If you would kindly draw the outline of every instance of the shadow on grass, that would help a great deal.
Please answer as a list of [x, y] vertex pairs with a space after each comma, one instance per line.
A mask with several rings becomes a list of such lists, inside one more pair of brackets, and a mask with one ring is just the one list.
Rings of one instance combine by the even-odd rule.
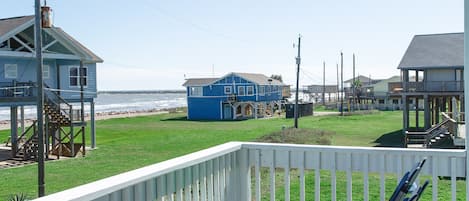
[[402, 130], [397, 130], [392, 132], [384, 134], [374, 141], [374, 143], [379, 143], [374, 147], [404, 147], [404, 136], [402, 132]]
[[243, 121], [248, 119], [244, 119], [228, 120], [191, 120], [187, 119], [187, 116], [181, 116], [183, 117], [179, 117], [165, 118], [160, 120], [163, 121], [183, 121], [200, 122], [230, 122]]

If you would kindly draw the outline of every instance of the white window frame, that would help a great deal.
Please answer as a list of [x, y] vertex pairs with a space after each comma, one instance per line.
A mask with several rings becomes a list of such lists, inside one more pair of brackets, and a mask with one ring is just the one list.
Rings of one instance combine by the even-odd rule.
[[[238, 96], [245, 96], [246, 95], [245, 86], [238, 86]], [[240, 93], [241, 92], [243, 93]]]
[[[69, 87], [72, 88], [79, 88], [80, 86], [81, 79], [80, 78], [80, 66], [69, 66], [68, 71], [68, 77]], [[87, 88], [88, 86], [89, 81], [88, 77], [89, 73], [88, 68], [87, 66], [83, 66], [84, 70], [85, 68], [86, 76], [83, 77], [86, 79], [86, 84], [83, 85], [84, 88]], [[72, 69], [75, 68], [77, 69], [77, 75], [72, 76], [70, 72], [71, 68]], [[78, 80], [76, 81], [77, 85], [71, 85], [71, 80], [72, 78]]]
[[[233, 92], [232, 87], [232, 86], [224, 86], [224, 94], [232, 94], [232, 90]], [[227, 91], [228, 90], [230, 91]]]
[[[251, 96], [254, 95], [254, 87], [252, 86], [247, 86], [246, 89], [246, 94], [247, 96]], [[252, 93], [249, 93], [250, 92]]]
[[[192, 97], [199, 97], [203, 96], [203, 87], [201, 86], [191, 86], [193, 87], [189, 87], [189, 95]], [[200, 90], [195, 90], [195, 89], [199, 89]], [[198, 93], [195, 93], [196, 92]]]
[[18, 65], [16, 64], [4, 64], [4, 77], [8, 79], [16, 79], [18, 75]]
[[49, 79], [50, 77], [50, 66], [48, 65], [43, 65], [43, 78], [45, 79]]
[[258, 94], [261, 96], [265, 96], [265, 86], [259, 86], [259, 90], [258, 88], [259, 91]]

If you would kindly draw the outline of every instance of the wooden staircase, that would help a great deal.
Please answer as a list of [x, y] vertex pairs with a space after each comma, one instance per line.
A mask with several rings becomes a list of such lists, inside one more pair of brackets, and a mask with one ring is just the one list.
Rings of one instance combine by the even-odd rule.
[[[50, 154], [56, 155], [58, 159], [61, 156], [75, 157], [80, 150], [85, 155], [84, 140], [84, 130], [85, 122], [78, 118], [77, 119], [80, 110], [74, 110], [72, 105], [66, 101], [58, 94], [56, 92], [45, 90], [44, 99], [45, 130], [44, 134], [45, 136], [44, 140], [46, 157]], [[38, 151], [38, 136], [37, 121], [34, 121], [32, 125], [18, 138], [15, 160], [36, 160]], [[82, 134], [82, 143], [75, 143], [75, 138]], [[77, 133], [74, 132], [74, 126], [81, 126]]]
[[35, 159], [37, 158], [38, 144], [37, 122], [38, 121], [34, 121], [32, 125], [26, 129], [24, 133], [18, 137], [17, 142], [17, 148], [16, 155], [12, 158], [15, 160], [28, 160]]
[[452, 139], [451, 134], [448, 129], [452, 122], [451, 119], [448, 118], [439, 123], [425, 131], [421, 132], [416, 132], [406, 131], [405, 141], [406, 147], [411, 148], [440, 148], [445, 147], [448, 140]]

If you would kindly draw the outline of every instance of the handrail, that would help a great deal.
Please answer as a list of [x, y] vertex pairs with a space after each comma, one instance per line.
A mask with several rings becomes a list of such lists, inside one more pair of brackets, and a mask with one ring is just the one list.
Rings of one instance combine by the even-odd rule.
[[[306, 188], [314, 188], [314, 196], [318, 199], [323, 193], [335, 198], [338, 192], [346, 194], [347, 200], [351, 200], [355, 189], [360, 190], [359, 184], [352, 187], [353, 180], [352, 173], [359, 172], [363, 174], [364, 187], [363, 185], [364, 200], [369, 200], [369, 192], [379, 192], [379, 200], [385, 200], [387, 174], [394, 174], [398, 180], [403, 175], [404, 171], [410, 169], [414, 161], [423, 158], [427, 158], [428, 164], [420, 170], [422, 175], [430, 175], [432, 179], [432, 192], [438, 192], [438, 177], [451, 177], [452, 197], [455, 201], [456, 196], [464, 195], [456, 192], [456, 177], [466, 177], [466, 150], [418, 149], [333, 146], [281, 144], [238, 142], [231, 142], [124, 173], [43, 197], [36, 199], [36, 201], [69, 200], [81, 200], [85, 201], [112, 200], [118, 201], [129, 200], [223, 200], [231, 201], [248, 200], [261, 200], [261, 196], [270, 195], [271, 200], [280, 200], [275, 196], [283, 197], [275, 191], [281, 185], [276, 185], [277, 169], [283, 169], [284, 177], [284, 200], [290, 199], [290, 171], [294, 169], [298, 171], [300, 197], [304, 198], [306, 186], [305, 179], [305, 170], [314, 171], [315, 185]], [[330, 172], [331, 188], [321, 191], [320, 182], [324, 179], [322, 175], [325, 171]], [[347, 189], [337, 187], [336, 172], [345, 171]], [[370, 174], [379, 174], [379, 185], [371, 187], [370, 182]], [[261, 181], [270, 181], [270, 191], [266, 192], [261, 190]], [[260, 174], [264, 174], [262, 168], [269, 168], [270, 179], [264, 180]], [[433, 200], [439, 200], [438, 193], [433, 193]]]
[[448, 119], [445, 119], [437, 125], [438, 126], [433, 127], [432, 131], [427, 134], [425, 140], [425, 147], [429, 147], [427, 146], [430, 145], [431, 139], [433, 139], [433, 138], [438, 136], [441, 133], [437, 132], [432, 132], [434, 131], [438, 128], [440, 128], [444, 125], [449, 122], [451, 122], [451, 118], [446, 118]]
[[25, 130], [26, 131], [21, 134], [23, 135], [20, 135], [17, 139], [19, 140], [25, 136], [30, 130], [31, 128], [36, 126], [37, 120], [34, 120], [31, 126], [30, 126]]
[[[32, 141], [32, 140], [37, 134], [37, 129], [36, 124], [33, 124], [30, 128], [32, 127], [33, 129], [33, 135], [29, 137], [27, 141], [24, 142], [21, 147], [22, 149], [18, 149], [18, 153], [22, 150], [23, 152], [23, 159], [25, 160], [29, 159], [29, 156], [27, 152], [25, 151], [27, 150], [29, 145]], [[37, 122], [36, 120], [35, 123]]]
[[[49, 90], [45, 90], [46, 94], [46, 100], [54, 105], [52, 106], [56, 108], [55, 109], [67, 117], [68, 117], [69, 120], [72, 121], [73, 113], [72, 105], [69, 103], [58, 94], [57, 92]], [[45, 84], [46, 89], [50, 89], [50, 87], [49, 86]]]

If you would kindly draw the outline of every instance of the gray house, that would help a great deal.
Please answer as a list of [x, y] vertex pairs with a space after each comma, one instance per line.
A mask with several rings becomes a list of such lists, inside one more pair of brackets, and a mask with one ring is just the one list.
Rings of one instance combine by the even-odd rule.
[[[444, 113], [455, 120], [460, 118], [460, 111], [463, 111], [464, 105], [463, 96], [464, 90], [463, 86], [464, 52], [464, 33], [448, 33], [443, 34], [416, 35], [412, 40], [398, 67], [401, 71], [403, 89], [401, 93], [403, 105], [403, 127], [404, 131], [423, 131], [435, 127], [450, 127], [442, 125], [447, 118], [439, 117]], [[421, 113], [419, 103], [423, 103], [423, 126], [420, 122], [419, 117]], [[410, 108], [410, 102], [416, 103], [414, 107]], [[409, 114], [411, 110], [414, 110], [413, 116]], [[458, 133], [452, 133], [454, 136]]]
[[[75, 155], [77, 151], [85, 152], [85, 129], [86, 123], [83, 118], [83, 108], [78, 103], [88, 102], [90, 106], [91, 117], [94, 118], [94, 100], [97, 96], [96, 71], [97, 63], [103, 62], [103, 60], [72, 37], [58, 27], [44, 28], [42, 32], [43, 44], [43, 75], [45, 88], [44, 93], [44, 113], [46, 118], [47, 143], [52, 145], [46, 147], [51, 154], [64, 155]], [[25, 106], [35, 106], [38, 92], [37, 73], [37, 61], [35, 57], [35, 51], [34, 16], [23, 16], [4, 19], [0, 19], [0, 107], [10, 107], [11, 114], [12, 130], [10, 138], [13, 156], [20, 157], [24, 159], [34, 158], [37, 150], [37, 133], [35, 128], [36, 122], [26, 130], [23, 125], [18, 134], [18, 108]], [[94, 134], [94, 121], [91, 121], [91, 134], [93, 140]]]

